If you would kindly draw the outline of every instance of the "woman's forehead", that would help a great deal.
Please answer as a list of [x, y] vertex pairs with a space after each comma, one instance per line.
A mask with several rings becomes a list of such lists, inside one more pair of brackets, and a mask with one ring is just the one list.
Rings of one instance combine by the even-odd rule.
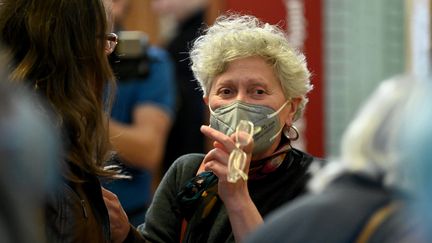
[[228, 63], [227, 68], [213, 80], [213, 85], [233, 84], [262, 85], [280, 85], [279, 79], [278, 79], [272, 66], [267, 63], [263, 58], [257, 57], [248, 57], [244, 58], [235, 60]]

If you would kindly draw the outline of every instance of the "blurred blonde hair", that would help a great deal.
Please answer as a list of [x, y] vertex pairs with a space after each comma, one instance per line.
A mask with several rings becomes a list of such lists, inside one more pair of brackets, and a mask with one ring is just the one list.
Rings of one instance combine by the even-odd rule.
[[416, 97], [422, 87], [419, 82], [415, 78], [408, 76], [398, 76], [382, 82], [376, 90], [366, 102], [358, 113], [354, 120], [350, 124], [344, 134], [341, 143], [341, 152], [340, 161], [333, 161], [315, 176], [309, 185], [312, 191], [320, 191], [338, 175], [345, 171], [350, 172], [360, 173], [376, 179], [382, 179], [385, 185], [392, 187], [411, 190], [410, 179], [406, 170], [406, 154], [402, 151], [401, 134], [406, 133], [402, 122], [408, 110], [414, 108], [411, 101]]
[[295, 116], [295, 121], [301, 116], [308, 100], [306, 95], [312, 88], [310, 81], [310, 72], [308, 71], [304, 55], [292, 48], [283, 30], [276, 26], [264, 23], [254, 16], [229, 14], [217, 18], [215, 23], [205, 31], [205, 34], [201, 36], [195, 41], [190, 53], [192, 63], [191, 68], [203, 92], [204, 96], [208, 95], [214, 78], [225, 71], [229, 63], [235, 60], [247, 57], [256, 56], [264, 58], [274, 69], [276, 75], [280, 81], [286, 98], [300, 97], [302, 100]]

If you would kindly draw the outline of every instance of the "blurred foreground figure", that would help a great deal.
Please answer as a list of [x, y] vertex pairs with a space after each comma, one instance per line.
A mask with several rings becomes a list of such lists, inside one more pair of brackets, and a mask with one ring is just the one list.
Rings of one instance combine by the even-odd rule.
[[432, 240], [432, 212], [431, 208], [432, 204], [432, 178], [431, 174], [432, 170], [432, 128], [431, 124], [432, 118], [432, 96], [429, 94], [432, 89], [432, 78], [430, 78], [420, 86], [413, 97], [408, 101], [409, 103], [403, 117], [401, 129], [399, 133], [399, 141], [401, 141], [401, 152], [406, 156], [405, 165], [409, 180], [409, 185], [413, 192], [414, 202], [411, 209], [420, 221], [422, 226], [425, 226], [424, 235], [424, 242], [431, 242]]
[[[425, 109], [417, 110], [422, 106], [414, 105], [410, 101], [417, 98], [424, 86], [413, 78], [402, 76], [383, 82], [378, 88], [352, 122], [343, 137], [341, 161], [330, 163], [315, 175], [310, 184], [312, 193], [297, 200], [291, 204], [281, 208], [268, 217], [265, 222], [246, 242], [330, 242], [427, 242], [422, 227], [430, 227], [422, 222], [414, 214], [410, 207], [417, 202], [416, 193], [422, 188], [412, 185], [418, 179], [411, 177], [412, 166], [419, 161], [418, 156], [409, 156], [403, 148], [407, 146], [405, 139], [409, 133], [416, 129], [417, 116], [422, 117], [432, 113]], [[423, 150], [420, 156], [430, 152], [430, 143], [420, 143]], [[423, 123], [423, 131], [431, 131], [430, 127], [426, 128]], [[430, 166], [430, 157], [423, 167]], [[412, 144], [418, 144], [416, 136]], [[428, 145], [428, 152], [424, 149]], [[411, 114], [414, 109], [416, 114]]]
[[104, 4], [109, 4], [110, 0], [2, 0], [0, 10], [0, 40], [11, 59], [10, 68], [10, 77], [13, 82], [28, 87], [44, 101], [48, 110], [53, 113], [55, 129], [60, 129], [63, 152], [56, 163], [61, 171], [62, 181], [57, 183], [46, 198], [45, 217], [46, 242], [109, 242], [110, 236], [109, 220], [107, 211], [103, 201], [99, 177], [113, 177], [116, 173], [105, 170], [104, 165], [109, 157], [108, 122], [107, 109], [110, 103], [111, 95], [105, 95], [105, 89], [114, 90], [115, 85], [114, 78], [107, 56], [115, 48], [117, 41], [116, 34], [110, 33], [112, 24], [108, 20], [109, 15]]
[[[60, 148], [57, 135], [53, 130], [48, 116], [37, 99], [21, 87], [8, 85], [0, 80], [0, 191], [1, 198], [0, 203], [0, 243], [41, 243], [45, 241], [43, 222], [43, 210], [45, 195], [54, 188], [57, 177], [57, 161], [60, 155]], [[2, 75], [2, 80], [6, 76]]]

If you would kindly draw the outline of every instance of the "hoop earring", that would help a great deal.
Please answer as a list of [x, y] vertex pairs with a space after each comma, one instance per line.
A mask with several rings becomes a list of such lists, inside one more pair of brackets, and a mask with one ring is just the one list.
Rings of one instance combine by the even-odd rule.
[[[295, 141], [298, 140], [299, 136], [299, 133], [297, 129], [294, 125], [290, 125], [292, 126], [285, 126], [283, 129], [283, 133], [287, 139], [291, 141]], [[291, 137], [290, 134], [291, 130], [293, 130], [295, 136]]]

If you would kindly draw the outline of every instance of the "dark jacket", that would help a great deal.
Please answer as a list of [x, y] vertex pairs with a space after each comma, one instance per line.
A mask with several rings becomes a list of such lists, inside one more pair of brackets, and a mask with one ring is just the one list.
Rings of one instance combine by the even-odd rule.
[[416, 220], [408, 216], [404, 206], [408, 198], [400, 192], [387, 188], [380, 182], [359, 174], [344, 174], [331, 183], [323, 192], [316, 194], [310, 194], [300, 198], [274, 212], [266, 218], [264, 224], [245, 241], [249, 243], [275, 242], [300, 243], [307, 242], [334, 243], [359, 242], [422, 242], [420, 235], [412, 230], [420, 228]]
[[79, 170], [78, 168], [71, 169], [74, 174], [83, 180], [83, 182], [74, 182], [66, 180], [58, 186], [57, 190], [49, 195], [47, 202], [45, 211], [46, 225], [47, 242], [89, 242], [93, 243], [104, 242], [110, 242], [110, 229], [108, 213], [103, 200], [100, 184], [98, 178]]
[[[168, 171], [160, 184], [147, 214], [145, 223], [138, 227], [138, 231], [132, 228], [125, 242], [145, 242], [146, 240], [150, 242], [180, 242], [180, 229], [185, 213], [181, 208], [183, 208], [177, 200], [178, 193], [184, 189], [184, 185], [194, 177], [205, 155], [201, 154], [189, 154], [179, 158]], [[248, 185], [251, 196], [260, 213], [264, 216], [283, 204], [293, 199], [302, 194], [305, 190], [305, 186], [310, 177], [308, 169], [314, 158], [307, 154], [296, 149], [292, 149], [280, 167], [265, 178], [254, 180], [249, 180]], [[234, 242], [234, 238], [226, 210], [222, 203], [217, 206], [216, 204], [206, 218], [202, 220], [191, 220], [188, 225], [183, 242]], [[195, 212], [199, 212], [199, 208], [206, 207], [206, 204], [197, 203]], [[207, 191], [209, 196], [212, 193]]]

